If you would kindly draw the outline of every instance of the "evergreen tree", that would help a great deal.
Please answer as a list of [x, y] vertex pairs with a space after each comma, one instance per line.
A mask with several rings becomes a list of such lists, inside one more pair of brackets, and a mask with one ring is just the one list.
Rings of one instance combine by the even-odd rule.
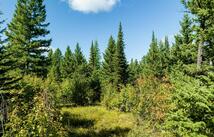
[[92, 69], [93, 70], [99, 70], [100, 68], [100, 55], [98, 46], [98, 42], [96, 40], [94, 44], [93, 40], [92, 43], [90, 50], [90, 52], [89, 65]]
[[180, 33], [175, 36], [175, 43], [172, 48], [172, 64], [176, 64], [180, 63], [185, 64], [191, 64], [196, 63], [197, 55], [197, 48], [196, 44], [193, 43], [193, 26], [192, 22], [190, 18], [187, 14], [185, 14], [183, 19], [180, 23], [181, 28]]
[[52, 62], [53, 54], [54, 54], [52, 49], [50, 49], [48, 53], [48, 69], [49, 73], [52, 66]]
[[45, 7], [43, 3], [44, 0], [18, 0], [17, 3], [15, 12], [13, 18], [11, 22], [8, 26], [8, 31], [7, 29], [6, 34], [8, 38], [8, 44], [7, 48], [8, 50], [11, 54], [11, 58], [16, 61], [16, 66], [18, 67], [22, 74], [35, 74], [43, 77], [46, 75], [47, 71], [46, 67], [48, 62], [46, 57], [45, 54], [49, 50], [49, 46], [51, 42], [51, 40], [49, 39], [45, 39], [45, 36], [50, 33], [49, 32], [46, 28], [48, 27], [49, 23], [45, 23], [46, 17], [46, 12]]
[[87, 62], [83, 54], [79, 45], [79, 43], [77, 43], [76, 48], [74, 53], [75, 59], [75, 68], [79, 68], [77, 67], [81, 65], [88, 63]]
[[108, 46], [106, 50], [105, 51], [104, 58], [103, 67], [103, 71], [104, 79], [109, 83], [113, 84], [115, 76], [115, 60], [116, 44], [114, 38], [111, 36], [109, 39]]
[[[207, 77], [202, 75], [195, 77], [191, 77], [181, 72], [176, 72], [173, 76], [171, 82], [172, 82], [174, 87], [174, 91], [172, 92], [173, 96], [172, 99], [173, 105], [175, 105], [169, 113], [166, 118], [166, 128], [175, 135], [173, 136], [182, 137], [184, 136], [189, 137], [213, 137], [214, 135], [214, 124], [213, 120], [214, 114], [213, 99], [214, 101], [213, 82], [213, 76], [214, 76], [212, 71], [208, 72], [206, 72]], [[194, 73], [192, 69], [190, 73]]]
[[1, 20], [1, 16], [2, 14], [0, 11], [0, 91], [3, 90], [8, 90], [12, 88], [15, 88], [15, 82], [19, 80], [19, 78], [15, 79], [15, 78], [9, 75], [9, 73], [12, 69], [13, 71], [13, 66], [14, 62], [9, 58], [8, 59], [9, 54], [7, 52], [5, 48], [6, 40], [3, 39], [3, 34], [5, 31], [5, 29], [1, 26], [4, 22], [4, 20]]
[[[195, 26], [196, 42], [198, 45], [197, 65], [197, 68], [200, 69], [203, 61], [205, 59], [206, 62], [212, 61], [213, 57], [213, 37], [214, 33], [213, 31], [214, 27], [213, 23], [214, 24], [213, 18], [214, 18], [214, 10], [213, 4], [214, 6], [214, 1], [212, 0], [181, 0], [184, 5], [194, 17]], [[208, 49], [206, 50], [204, 52], [204, 49]], [[204, 59], [202, 58], [204, 55]]]
[[100, 73], [100, 55], [98, 46], [98, 42], [97, 41], [93, 42], [92, 40], [92, 43], [90, 51], [89, 66], [91, 70], [90, 81], [90, 88], [91, 88], [93, 92], [92, 93], [91, 99], [92, 103], [94, 103], [98, 101], [100, 101], [101, 91]]
[[165, 37], [165, 39], [164, 44], [162, 41], [159, 43], [160, 53], [161, 71], [162, 71], [161, 73], [162, 77], [166, 75], [169, 71], [171, 57], [170, 54], [170, 46], [169, 42], [168, 37]]
[[[7, 78], [5, 76], [6, 71], [7, 73], [5, 66], [4, 60], [5, 60], [3, 45], [5, 42], [2, 38], [2, 35], [5, 29], [3, 29], [2, 30], [1, 25], [5, 22], [0, 20], [0, 90], [4, 89], [5, 87], [6, 80]], [[0, 18], [2, 14], [0, 11]]]
[[120, 22], [119, 29], [117, 43], [116, 51], [115, 56], [115, 65], [116, 79], [116, 83], [117, 85], [122, 84], [126, 84], [128, 82], [129, 74], [128, 69], [128, 65], [125, 54], [124, 50], [125, 46], [125, 45], [123, 37], [122, 25]]
[[161, 68], [160, 54], [160, 50], [158, 46], [157, 37], [156, 39], [155, 34], [153, 31], [152, 37], [152, 41], [150, 45], [149, 51], [145, 57], [143, 58], [142, 63], [142, 71], [143, 75], [147, 76], [152, 75], [156, 77], [160, 77], [159, 78], [162, 76], [162, 72], [163, 70]]
[[60, 82], [62, 77], [62, 54], [59, 48], [58, 47], [52, 56], [52, 62], [51, 69], [49, 75], [49, 77], [53, 80]]
[[139, 78], [140, 72], [140, 66], [137, 59], [133, 60], [135, 59], [131, 59], [131, 61], [129, 65], [129, 70], [130, 74], [129, 81], [133, 83], [135, 82], [136, 79], [137, 81], [138, 76]]
[[65, 55], [63, 59], [62, 68], [63, 77], [65, 78], [72, 77], [70, 76], [74, 73], [75, 69], [74, 66], [75, 68], [74, 64], [75, 66], [75, 60], [74, 55], [71, 50], [69, 46], [66, 48], [66, 50]]

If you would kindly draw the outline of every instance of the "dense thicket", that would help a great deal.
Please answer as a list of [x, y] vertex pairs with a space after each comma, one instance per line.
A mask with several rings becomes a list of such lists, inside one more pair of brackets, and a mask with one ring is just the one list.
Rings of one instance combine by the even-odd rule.
[[110, 36], [107, 47], [103, 55], [102, 61], [97, 41], [92, 41], [89, 57], [87, 60], [78, 42], [74, 48], [74, 52], [69, 45], [63, 54], [59, 48], [55, 50], [50, 50], [51, 39], [46, 38], [49, 33], [47, 29], [49, 23], [46, 23], [46, 13], [44, 0], [18, 0], [13, 18], [6, 29], [2, 28], [4, 22], [0, 15], [0, 72], [1, 116], [0, 114], [2, 135], [10, 137], [17, 136], [68, 136], [66, 131], [73, 130], [61, 124], [61, 120], [60, 107], [68, 106], [73, 107], [91, 105], [102, 105], [109, 109], [113, 109], [118, 111], [134, 113], [136, 117], [137, 121], [136, 127], [129, 132], [128, 136], [133, 137], [157, 136], [196, 137], [213, 137], [214, 125], [214, 92], [213, 88], [214, 80], [213, 56], [214, 50], [213, 44], [214, 44], [214, 0], [181, 0], [187, 11], [180, 23], [180, 31], [175, 36], [175, 41], [171, 42], [166, 36], [164, 40], [158, 40], [153, 31], [148, 53], [139, 60], [132, 59], [128, 63], [125, 53], [125, 45], [124, 35], [121, 22], [120, 22], [117, 38]]

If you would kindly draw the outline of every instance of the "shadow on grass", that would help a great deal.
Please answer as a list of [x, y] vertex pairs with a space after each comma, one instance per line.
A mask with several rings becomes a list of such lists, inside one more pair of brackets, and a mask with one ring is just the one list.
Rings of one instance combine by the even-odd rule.
[[89, 128], [93, 126], [94, 124], [94, 120], [89, 120], [80, 118], [78, 115], [71, 114], [67, 112], [66, 111], [63, 115], [63, 117], [62, 121], [63, 125], [65, 125], [70, 128], [81, 128], [79, 127], [84, 128]]
[[117, 128], [105, 130], [103, 130], [96, 132], [92, 130], [89, 131], [85, 133], [79, 133], [72, 131], [69, 132], [69, 137], [126, 137], [126, 136], [130, 129], [127, 128], [125, 129], [118, 127]]
[[[107, 129], [99, 130], [94, 129], [95, 121], [93, 120], [84, 119], [77, 115], [71, 114], [67, 112], [66, 111], [63, 115], [62, 123], [68, 130], [69, 137], [125, 137], [130, 130], [129, 128], [124, 128], [116, 127], [112, 129]], [[78, 131], [78, 128], [85, 129], [85, 131], [84, 132]]]

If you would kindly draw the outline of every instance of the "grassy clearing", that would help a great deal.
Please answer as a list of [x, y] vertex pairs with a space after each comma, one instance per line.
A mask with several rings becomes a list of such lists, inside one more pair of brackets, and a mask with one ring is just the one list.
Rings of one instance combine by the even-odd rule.
[[135, 119], [133, 115], [129, 113], [123, 113], [115, 111], [109, 111], [103, 107], [97, 106], [93, 106], [95, 107], [84, 107], [66, 108], [62, 108], [63, 118], [63, 124], [69, 132], [69, 135], [73, 137], [125, 137], [130, 130], [134, 127], [135, 123]]

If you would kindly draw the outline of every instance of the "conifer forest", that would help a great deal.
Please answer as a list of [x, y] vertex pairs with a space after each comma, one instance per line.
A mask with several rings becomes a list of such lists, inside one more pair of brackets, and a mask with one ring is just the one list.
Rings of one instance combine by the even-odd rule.
[[4, 11], [0, 9], [0, 124], [0, 136], [5, 137], [214, 137], [214, 0], [180, 0], [180, 4], [186, 9], [183, 12], [183, 18], [180, 22], [180, 29], [174, 37], [174, 41], [172, 43], [167, 36], [161, 40], [157, 38], [156, 32], [151, 30], [151, 40], [148, 51], [140, 60], [134, 59], [128, 60], [125, 51], [126, 46], [132, 46], [126, 44], [123, 22], [118, 22], [118, 28], [111, 28], [117, 30], [117, 34], [108, 37], [108, 43], [105, 47], [104, 53], [101, 53], [98, 40], [93, 40], [89, 45], [91, 44], [89, 57], [85, 56], [82, 50], [81, 44], [67, 46], [64, 53], [60, 48], [52, 49], [51, 46], [53, 40], [49, 35], [50, 31], [48, 27], [51, 23], [47, 22], [46, 18], [47, 14], [45, 0], [17, 0], [15, 10], [11, 21], [7, 23], [5, 17], [3, 19]]

